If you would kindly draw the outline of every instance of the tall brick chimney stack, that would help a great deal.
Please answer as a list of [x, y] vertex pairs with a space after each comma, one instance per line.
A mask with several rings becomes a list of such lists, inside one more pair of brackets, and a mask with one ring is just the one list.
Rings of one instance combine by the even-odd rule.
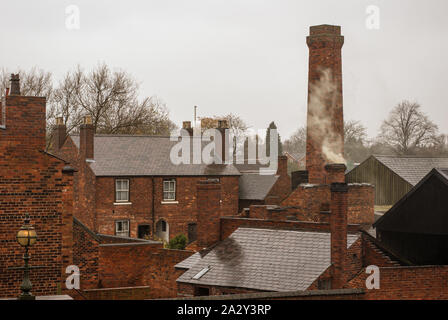
[[66, 139], [66, 126], [64, 122], [62, 117], [58, 117], [56, 120], [55, 134], [54, 139], [54, 146], [55, 150], [60, 150], [62, 147]]
[[219, 241], [220, 239], [220, 227], [221, 205], [221, 185], [218, 179], [210, 179], [206, 180], [200, 180], [197, 184], [197, 246], [200, 248], [206, 248]]
[[345, 164], [326, 164], [325, 167], [326, 175], [326, 179], [325, 183], [327, 184], [338, 183], [344, 183], [345, 181], [345, 174], [346, 168]]
[[88, 115], [84, 117], [84, 122], [80, 127], [80, 153], [82, 158], [86, 160], [93, 160], [94, 158], [94, 128], [92, 123], [92, 119], [90, 115]]
[[182, 128], [188, 132], [188, 134], [190, 137], [193, 136], [193, 129], [191, 123], [191, 121], [183, 121], [183, 123]]
[[332, 285], [332, 289], [341, 289], [348, 279], [346, 271], [347, 269], [347, 200], [348, 187], [347, 183], [335, 182], [331, 184], [330, 224], [331, 240]]
[[20, 81], [19, 74], [11, 74], [10, 82], [11, 88], [9, 94], [12, 95], [21, 95], [20, 88]]
[[[324, 135], [315, 132], [321, 132], [323, 123], [314, 120], [318, 118], [330, 119], [333, 127], [324, 129], [331, 131], [340, 141], [339, 146], [342, 150], [332, 150], [343, 155], [343, 112], [342, 91], [342, 76], [341, 49], [344, 42], [344, 38], [341, 34], [341, 27], [329, 25], [310, 26], [310, 34], [307, 38], [307, 44], [309, 48], [309, 69], [308, 92], [307, 133], [306, 158], [306, 168], [309, 174], [309, 183], [316, 184], [325, 184], [325, 173], [324, 166], [326, 162], [322, 150], [323, 141]], [[336, 87], [335, 94], [328, 97], [322, 97], [324, 106], [318, 106], [310, 104], [310, 97], [313, 86], [317, 84], [321, 79], [322, 73], [325, 70], [329, 71]]]
[[222, 162], [220, 163], [225, 163], [228, 157], [228, 151], [227, 149], [229, 145], [228, 137], [226, 136], [226, 132], [229, 128], [229, 126], [227, 120], [218, 120], [218, 127], [216, 130], [220, 133], [221, 137], [221, 139], [217, 139], [216, 142], [215, 146], [215, 150], [217, 157], [217, 163]]

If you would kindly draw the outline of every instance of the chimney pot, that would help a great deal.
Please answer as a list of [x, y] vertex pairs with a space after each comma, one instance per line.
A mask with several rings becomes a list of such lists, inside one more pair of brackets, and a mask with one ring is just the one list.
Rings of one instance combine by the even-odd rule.
[[11, 74], [10, 84], [11, 83], [10, 95], [20, 95], [20, 81], [19, 74]]
[[86, 115], [85, 117], [84, 115], [84, 124], [88, 124], [91, 125], [92, 123], [92, 117], [90, 115]]
[[328, 184], [337, 183], [341, 183], [345, 182], [345, 174], [346, 168], [345, 164], [339, 163], [332, 163], [334, 164], [329, 164], [325, 165], [325, 169], [327, 173], [326, 178]]

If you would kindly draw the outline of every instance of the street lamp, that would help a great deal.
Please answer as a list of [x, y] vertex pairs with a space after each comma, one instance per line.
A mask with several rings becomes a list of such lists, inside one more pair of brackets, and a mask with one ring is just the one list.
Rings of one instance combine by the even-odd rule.
[[21, 246], [25, 247], [25, 253], [23, 257], [25, 265], [24, 266], [24, 278], [20, 288], [22, 292], [17, 299], [22, 300], [35, 300], [35, 297], [31, 293], [32, 284], [29, 278], [29, 267], [28, 262], [30, 258], [28, 251], [31, 246], [35, 244], [37, 240], [37, 236], [36, 232], [34, 228], [30, 223], [29, 215], [30, 214], [26, 213], [24, 223], [18, 232], [16, 237], [18, 242]]

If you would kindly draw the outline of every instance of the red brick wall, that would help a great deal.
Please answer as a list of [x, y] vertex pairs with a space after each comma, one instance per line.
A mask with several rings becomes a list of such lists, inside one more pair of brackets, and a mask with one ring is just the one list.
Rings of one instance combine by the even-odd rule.
[[[131, 237], [137, 237], [137, 229], [139, 224], [153, 224], [151, 211], [152, 211], [152, 177], [130, 177], [130, 199], [131, 205], [114, 205], [115, 197], [115, 177], [97, 177], [96, 183], [97, 187], [96, 198], [98, 229], [99, 233], [108, 234], [115, 234], [115, 229], [114, 221], [122, 219], [130, 219]], [[163, 203], [163, 177], [154, 177], [155, 190], [154, 199], [154, 219], [156, 224], [162, 218], [168, 223], [170, 238], [182, 233], [187, 236], [188, 224], [197, 222], [197, 212], [196, 185], [198, 181], [205, 179], [205, 177], [176, 177], [176, 203]], [[220, 177], [222, 194], [221, 215], [235, 215], [238, 211], [238, 177]]]
[[175, 297], [177, 293], [176, 279], [186, 270], [175, 270], [174, 265], [189, 257], [193, 252], [189, 251], [163, 249], [160, 243], [152, 244], [132, 244], [100, 245], [100, 260], [99, 276], [102, 286], [110, 288], [120, 287], [149, 286], [151, 293], [151, 298], [158, 298]]
[[427, 299], [432, 300], [439, 299], [448, 300], [448, 266], [414, 266], [412, 267], [380, 267], [380, 289], [371, 289], [369, 290], [365, 288], [365, 281], [368, 276], [363, 269], [357, 278], [351, 281], [350, 284], [353, 287], [366, 289], [366, 299], [375, 300], [385, 300], [398, 299], [402, 300], [411, 299]]
[[221, 184], [215, 180], [204, 180], [197, 183], [197, 219], [198, 225], [197, 246], [201, 248], [207, 248], [220, 240], [220, 225], [221, 207], [220, 203], [221, 199]]
[[[314, 185], [298, 186], [285, 200], [281, 202], [281, 206], [294, 206], [295, 210], [289, 210], [297, 212], [297, 219], [305, 221], [319, 221], [323, 222], [328, 220], [327, 215], [320, 213], [323, 211], [328, 211], [330, 204], [330, 185], [322, 184], [320, 185]], [[348, 195], [348, 223], [353, 224], [371, 224], [374, 220], [374, 186], [365, 184], [348, 184], [349, 188]]]
[[99, 251], [99, 239], [83, 226], [79, 221], [75, 220], [73, 228], [73, 237], [74, 241], [73, 254], [73, 261], [74, 265], [78, 266], [80, 270], [80, 281], [81, 279], [80, 289], [83, 290], [90, 288], [97, 288], [98, 284]]
[[344, 135], [343, 130], [342, 89], [342, 74], [341, 51], [344, 38], [341, 36], [340, 27], [336, 26], [321, 25], [310, 27], [310, 35], [307, 39], [307, 44], [309, 48], [309, 74], [307, 128], [306, 163], [306, 168], [309, 173], [309, 182], [315, 184], [325, 183], [326, 174], [324, 167], [326, 161], [322, 154], [322, 144], [324, 135], [315, 133], [322, 130], [322, 123], [317, 121], [312, 121], [313, 117], [317, 114], [321, 113], [321, 105], [317, 106], [310, 104], [310, 96], [313, 86], [318, 82], [321, 77], [321, 72], [325, 69], [330, 70], [336, 87], [336, 97], [326, 97], [326, 104], [323, 111], [326, 115], [320, 114], [319, 119], [330, 119], [332, 128], [325, 128], [329, 131], [332, 130], [339, 140], [339, 150], [333, 150], [333, 152], [343, 154], [343, 139]]
[[131, 287], [113, 288], [91, 289], [84, 291], [83, 294], [87, 300], [142, 300], [151, 298], [151, 288], [147, 286], [143, 286], [141, 287]]
[[7, 96], [6, 101], [6, 129], [0, 128], [0, 291], [0, 297], [12, 297], [18, 295], [20, 291], [19, 287], [23, 277], [23, 270], [12, 270], [8, 268], [23, 266], [23, 259], [24, 249], [18, 245], [15, 238], [17, 232], [24, 222], [25, 213], [29, 213], [31, 221], [35, 228], [38, 236], [37, 242], [30, 250], [31, 259], [29, 264], [43, 267], [31, 270], [31, 280], [33, 284], [32, 294], [45, 295], [56, 294], [65, 282], [65, 267], [72, 264], [72, 202], [73, 192], [72, 188], [73, 178], [72, 172], [62, 171], [66, 164], [59, 159], [44, 153], [45, 143], [45, 98], [14, 96]]

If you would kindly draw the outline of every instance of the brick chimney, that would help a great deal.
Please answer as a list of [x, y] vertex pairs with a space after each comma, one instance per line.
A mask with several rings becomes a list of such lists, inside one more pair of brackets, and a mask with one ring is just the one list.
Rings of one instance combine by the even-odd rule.
[[95, 159], [94, 158], [94, 128], [92, 123], [92, 119], [90, 115], [88, 115], [84, 117], [84, 122], [80, 127], [80, 153], [82, 158], [86, 160], [90, 159], [91, 160]]
[[221, 185], [218, 179], [210, 179], [206, 180], [200, 180], [197, 184], [197, 246], [201, 248], [205, 248], [210, 246], [220, 240], [220, 227], [221, 205]]
[[[332, 137], [337, 139], [338, 149], [342, 147], [342, 150], [332, 150], [333, 152], [343, 154], [343, 114], [342, 91], [342, 78], [341, 49], [344, 42], [344, 38], [341, 34], [341, 30], [340, 26], [325, 25], [310, 26], [310, 34], [307, 38], [307, 44], [309, 48], [309, 68], [308, 91], [307, 134], [306, 157], [306, 169], [309, 173], [309, 183], [316, 184], [324, 184], [326, 172], [324, 171], [325, 159], [322, 150], [323, 141], [324, 137], [328, 139], [329, 135], [322, 135], [322, 123], [314, 120], [317, 118], [331, 119], [331, 128], [323, 128], [332, 132]], [[320, 80], [324, 70], [329, 71], [335, 86], [335, 92], [330, 96], [322, 98], [324, 106], [317, 106], [310, 103], [310, 98], [313, 88]]]
[[10, 82], [11, 86], [11, 88], [9, 94], [12, 95], [21, 95], [20, 90], [20, 81], [19, 74], [11, 74]]
[[279, 156], [278, 159], [277, 175], [281, 176], [285, 176], [288, 174], [287, 171], [288, 160], [287, 156], [281, 155], [283, 156]]
[[54, 149], [57, 151], [61, 149], [66, 139], [67, 134], [66, 131], [66, 126], [64, 122], [62, 117], [58, 117], [56, 120], [56, 125], [54, 135]]
[[183, 121], [182, 129], [186, 130], [187, 131], [189, 136], [192, 137], [193, 135], [193, 129], [191, 123], [191, 121]]
[[335, 182], [331, 184], [330, 224], [331, 240], [332, 287], [332, 289], [341, 289], [348, 280], [346, 271], [347, 269], [347, 200], [348, 187], [347, 183]]
[[30, 152], [32, 150], [39, 150], [41, 151], [46, 149], [46, 100], [44, 97], [24, 96], [20, 95], [20, 80], [18, 74], [12, 74], [10, 79], [11, 83], [11, 89], [9, 93], [2, 97], [0, 112], [0, 144], [5, 143], [12, 145], [17, 153], [22, 153], [23, 157], [35, 157], [34, 153]]
[[345, 174], [346, 168], [345, 164], [327, 164], [326, 166], [325, 164], [326, 178], [326, 184], [330, 184], [338, 182], [339, 183], [344, 183], [345, 181]]
[[220, 134], [221, 135], [220, 139], [217, 139], [215, 143], [216, 161], [216, 163], [220, 163], [220, 162], [224, 164], [228, 158], [228, 151], [227, 149], [229, 145], [228, 138], [229, 138], [226, 134], [226, 130], [228, 133], [229, 126], [227, 120], [218, 120], [218, 128], [216, 129]]

